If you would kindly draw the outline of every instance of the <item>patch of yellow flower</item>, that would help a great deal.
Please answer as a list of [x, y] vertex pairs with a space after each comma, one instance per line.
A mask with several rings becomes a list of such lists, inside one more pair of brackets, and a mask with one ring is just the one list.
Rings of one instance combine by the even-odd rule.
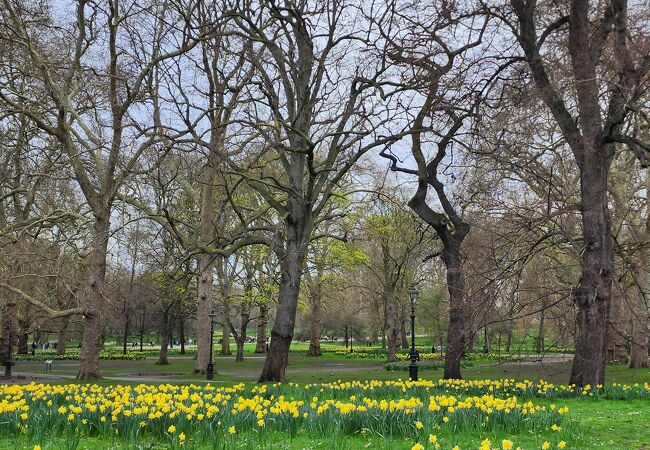
[[[186, 443], [189, 430], [198, 435], [236, 435], [237, 431], [255, 428], [256, 432], [282, 431], [294, 426], [306, 433], [326, 434], [342, 428], [352, 432], [367, 432], [393, 436], [410, 428], [407, 438], [418, 437], [430, 448], [441, 448], [440, 440], [428, 431], [451, 425], [456, 430], [467, 428], [478, 430], [502, 429], [516, 422], [518, 428], [560, 430], [569, 407], [554, 404], [546, 406], [519, 399], [527, 392], [530, 398], [558, 391], [556, 386], [548, 383], [516, 382], [512, 380], [478, 381], [449, 380], [391, 381], [373, 380], [300, 385], [290, 383], [248, 386], [242, 383], [229, 387], [215, 387], [211, 385], [175, 385], [169, 384], [132, 386], [64, 385], [29, 384], [0, 386], [0, 421], [13, 424], [14, 428], [25, 427], [47, 415], [53, 428], [102, 435], [117, 435], [126, 438], [136, 432], [168, 439], [172, 434], [176, 442]], [[501, 443], [501, 450], [514, 450], [514, 443], [506, 438]], [[488, 439], [481, 443], [480, 450], [493, 450]], [[557, 448], [564, 448], [565, 442], [561, 441]], [[590, 388], [589, 392], [597, 392], [600, 388]], [[635, 392], [645, 389], [637, 386]]]

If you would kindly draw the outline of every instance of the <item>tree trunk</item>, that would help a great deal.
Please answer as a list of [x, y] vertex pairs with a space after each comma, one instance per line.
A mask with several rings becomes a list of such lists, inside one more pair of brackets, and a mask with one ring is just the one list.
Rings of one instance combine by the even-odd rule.
[[607, 352], [606, 356], [607, 362], [616, 363], [627, 361], [629, 356], [629, 352], [626, 343], [631, 333], [627, 329], [630, 323], [625, 305], [626, 301], [627, 295], [618, 288], [612, 294], [610, 320], [608, 321], [607, 334]]
[[286, 245], [281, 264], [281, 276], [278, 299], [278, 306], [275, 321], [271, 333], [271, 340], [268, 353], [258, 382], [277, 381], [282, 382], [286, 381], [285, 371], [288, 362], [289, 350], [293, 336], [299, 291], [304, 260], [304, 248], [301, 230], [302, 226], [301, 221], [293, 221], [287, 224], [287, 236]]
[[538, 332], [536, 339], [536, 352], [539, 354], [543, 353], [545, 346], [544, 342], [545, 324], [545, 309], [546, 305], [543, 303], [542, 308], [540, 314]]
[[649, 360], [649, 341], [650, 333], [648, 327], [648, 322], [646, 319], [645, 323], [638, 318], [633, 319], [632, 332], [632, 339], [629, 363], [629, 368], [646, 368], [650, 367]]
[[[409, 349], [409, 342], [407, 334], [407, 318], [403, 302], [402, 302], [401, 308], [400, 321], [401, 319], [400, 332], [400, 345], [402, 349]], [[409, 330], [412, 331], [414, 330]]]
[[[226, 356], [232, 355], [230, 347], [230, 330], [227, 322], [223, 322], [222, 331], [222, 336], [221, 349], [220, 354]], [[229, 308], [227, 304], [224, 307], [224, 312], [226, 318], [229, 314]]]
[[28, 346], [29, 334], [27, 330], [21, 325], [17, 338], [17, 349], [16, 353], [22, 355], [26, 355], [29, 353]]
[[248, 324], [250, 320], [250, 309], [249, 305], [242, 304], [240, 316], [241, 316], [240, 328], [239, 333], [236, 340], [236, 356], [235, 361], [240, 362], [244, 362], [244, 345], [246, 340], [247, 334], [247, 330]]
[[122, 350], [124, 355], [128, 354], [127, 353], [127, 344], [129, 329], [130, 314], [129, 313], [130, 311], [126, 304], [126, 300], [124, 305], [125, 313], [125, 320], [123, 332], [123, 348]]
[[268, 313], [269, 309], [267, 305], [263, 304], [259, 304], [259, 316], [257, 320], [257, 324], [256, 343], [255, 353], [262, 354], [266, 353], [266, 330], [268, 323]]
[[[650, 356], [650, 312], [648, 308], [650, 304], [650, 259], [646, 250], [645, 257], [642, 261], [642, 270], [638, 277], [639, 281], [638, 292], [632, 299], [631, 309], [632, 329], [632, 338], [629, 365], [630, 368], [649, 368], [649, 363], [648, 359]], [[650, 243], [650, 210], [648, 206], [650, 203], [650, 168], [646, 170], [646, 201], [645, 244]]]
[[388, 284], [385, 288], [384, 294], [386, 299], [387, 309], [386, 307], [387, 329], [387, 358], [388, 362], [394, 362], [397, 360], [396, 353], [398, 342], [399, 331], [398, 326], [397, 308], [394, 287], [392, 284]]
[[81, 345], [80, 360], [80, 367], [76, 379], [100, 379], [99, 362], [99, 354], [101, 349], [102, 313], [104, 309], [104, 288], [105, 282], [107, 249], [110, 227], [110, 204], [103, 214], [95, 216], [92, 249], [90, 256], [89, 283], [89, 297], [88, 312], [85, 317], [84, 328]]
[[180, 354], [183, 355], [186, 353], [185, 348], [185, 336], [184, 319], [181, 315], [179, 318], [179, 332], [180, 350]]
[[15, 322], [17, 304], [12, 294], [9, 293], [3, 313], [2, 336], [2, 350], [0, 353], [0, 363], [3, 363], [12, 356], [13, 344], [10, 339], [11, 335], [12, 341], [16, 331]]
[[582, 253], [582, 276], [573, 293], [577, 309], [577, 332], [575, 353], [569, 383], [578, 386], [605, 384], [605, 373], [607, 342], [606, 338], [611, 302], [611, 287], [613, 270], [611, 244], [611, 229], [607, 198], [607, 182], [609, 165], [605, 160], [605, 149], [601, 148], [587, 149], [581, 169], [581, 207], [584, 243], [584, 249]]
[[238, 362], [243, 362], [244, 360], [244, 351], [245, 337], [240, 334], [236, 339], [236, 354], [235, 361]]
[[[318, 286], [311, 290], [311, 311], [309, 324], [310, 326], [310, 343], [308, 352], [308, 356], [318, 357], [322, 355], [320, 346], [321, 324], [321, 311], [322, 307], [320, 291], [320, 287]], [[319, 278], [314, 283], [320, 283]]]
[[196, 328], [197, 354], [195, 372], [205, 374], [210, 357], [211, 321], [210, 315], [212, 310], [212, 301], [213, 269], [214, 263], [213, 258], [209, 255], [198, 255], [198, 265], [197, 305], [196, 316]]
[[646, 266], [640, 278], [640, 288], [638, 293], [632, 300], [631, 316], [632, 322], [632, 333], [630, 357], [628, 364], [630, 368], [649, 368], [649, 359], [650, 315], [647, 306], [648, 293], [650, 293], [650, 270]]
[[69, 316], [65, 316], [61, 318], [61, 320], [57, 338], [57, 355], [62, 356], [66, 354], [66, 348], [68, 336], [68, 331], [70, 318]]
[[163, 315], [162, 321], [161, 338], [161, 343], [159, 355], [156, 365], [169, 365], [168, 356], [168, 350], [170, 341], [170, 337], [172, 329], [173, 329], [170, 323], [169, 311], [165, 311]]
[[507, 333], [505, 347], [505, 352], [508, 353], [510, 352], [512, 343], [513, 333], [512, 328], [513, 330], [513, 326], [511, 326], [508, 331]]
[[462, 263], [460, 253], [460, 243], [462, 239], [458, 240], [454, 238], [445, 243], [441, 256], [446, 267], [446, 276], [448, 290], [450, 297], [449, 321], [445, 357], [444, 379], [461, 379], [461, 359], [465, 349], [467, 339], [464, 315], [465, 304], [464, 299], [464, 280], [462, 270]]

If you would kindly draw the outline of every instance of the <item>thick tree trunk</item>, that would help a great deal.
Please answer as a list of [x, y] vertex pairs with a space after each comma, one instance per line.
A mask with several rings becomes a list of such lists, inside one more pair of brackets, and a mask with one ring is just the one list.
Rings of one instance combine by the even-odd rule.
[[250, 320], [250, 310], [248, 305], [243, 304], [241, 310], [240, 314], [241, 320], [239, 333], [236, 339], [236, 356], [235, 361], [240, 362], [244, 362], [244, 345], [246, 340], [247, 334], [247, 330], [248, 324]]
[[89, 283], [89, 302], [88, 306], [89, 312], [85, 317], [80, 356], [80, 367], [76, 379], [100, 379], [99, 362], [99, 354], [102, 346], [101, 337], [102, 326], [101, 321], [104, 308], [104, 290], [106, 270], [106, 262], [110, 225], [110, 204], [103, 214], [96, 215], [94, 224], [92, 248], [90, 256]]
[[66, 354], [67, 347], [68, 332], [70, 317], [65, 315], [61, 320], [58, 333], [57, 340], [57, 355], [62, 356]]
[[238, 362], [243, 362], [244, 360], [244, 352], [245, 336], [239, 335], [236, 339], [236, 352], [235, 361]]
[[605, 162], [605, 149], [587, 149], [581, 169], [581, 207], [584, 242], [584, 249], [582, 253], [582, 276], [574, 292], [574, 297], [577, 309], [577, 332], [575, 353], [569, 383], [579, 386], [604, 384], [605, 376], [607, 342], [606, 338], [611, 302], [611, 287], [613, 272], [611, 244], [611, 231], [607, 197], [607, 181], [609, 164]]
[[464, 290], [464, 280], [462, 270], [462, 263], [460, 253], [460, 244], [461, 240], [452, 239], [446, 242], [442, 252], [442, 258], [446, 268], [446, 273], [447, 285], [450, 297], [449, 321], [445, 357], [444, 379], [461, 379], [461, 359], [465, 349], [467, 338], [464, 315], [465, 311]]
[[161, 343], [159, 355], [156, 365], [169, 365], [168, 356], [168, 351], [170, 340], [170, 336], [172, 328], [169, 322], [170, 322], [169, 318], [166, 313], [163, 319], [161, 334]]
[[298, 223], [293, 222], [288, 224], [286, 245], [281, 264], [281, 276], [278, 299], [278, 306], [275, 321], [271, 333], [271, 340], [268, 353], [258, 382], [277, 381], [282, 382], [286, 381], [285, 371], [288, 362], [289, 350], [293, 336], [297, 306], [305, 252], [302, 237], [302, 226], [299, 220]]
[[199, 255], [197, 259], [198, 263], [197, 307], [196, 316], [197, 360], [196, 361], [195, 372], [205, 374], [210, 357], [210, 335], [211, 329], [210, 316], [212, 309], [213, 268], [214, 264], [213, 258], [209, 255]]
[[16, 354], [23, 355], [27, 355], [29, 352], [28, 348], [28, 344], [29, 334], [27, 333], [20, 333], [17, 340], [17, 345]]
[[29, 334], [24, 324], [21, 324], [19, 332], [17, 338], [17, 349], [16, 353], [22, 355], [27, 355], [29, 352], [28, 348], [28, 344]]
[[[308, 356], [318, 357], [322, 355], [320, 346], [321, 324], [321, 313], [322, 305], [320, 293], [320, 288], [318, 287], [312, 289], [310, 301], [311, 301], [311, 311], [309, 323], [310, 329], [310, 343], [308, 352]], [[321, 281], [316, 280], [316, 284]]]
[[256, 343], [255, 353], [262, 354], [266, 353], [266, 338], [267, 340], [266, 330], [268, 323], [268, 314], [269, 310], [268, 306], [264, 304], [259, 304], [259, 316], [257, 320], [257, 324]]

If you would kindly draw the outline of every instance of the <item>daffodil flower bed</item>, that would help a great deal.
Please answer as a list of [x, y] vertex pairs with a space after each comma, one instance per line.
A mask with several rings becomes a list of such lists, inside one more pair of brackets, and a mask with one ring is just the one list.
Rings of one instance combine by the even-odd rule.
[[[19, 361], [39, 361], [51, 359], [60, 360], [80, 360], [80, 349], [68, 349], [64, 355], [58, 355], [55, 350], [38, 350], [34, 356], [30, 354], [24, 355], [14, 355], [14, 360]], [[145, 360], [150, 353], [146, 351], [130, 351], [126, 354], [122, 354], [122, 350], [108, 349], [100, 351], [99, 359], [104, 360]], [[156, 354], [158, 354], [160, 350], [156, 350]]]
[[37, 384], [0, 386], [0, 436], [11, 437], [27, 435], [42, 443], [50, 436], [72, 436], [72, 442], [82, 436], [111, 436], [131, 440], [146, 437], [169, 442], [173, 448], [191, 442], [229, 445], [240, 432], [255, 433], [262, 441], [268, 433], [286, 433], [290, 439], [302, 433], [312, 436], [325, 436], [339, 433], [399, 437], [407, 438], [424, 448], [439, 448], [438, 431], [504, 432], [514, 435], [523, 432], [554, 435], [553, 448], [561, 444], [560, 437], [570, 438], [573, 425], [567, 406], [538, 404], [535, 397], [547, 398], [577, 396], [650, 398], [650, 387], [621, 385], [580, 389], [546, 383], [516, 382], [511, 380], [479, 381], [422, 380], [417, 382], [403, 381], [377, 381], [298, 385], [294, 384], [249, 385], [239, 384], [232, 387], [216, 387], [212, 385], [140, 385], [136, 386], [62, 385]]

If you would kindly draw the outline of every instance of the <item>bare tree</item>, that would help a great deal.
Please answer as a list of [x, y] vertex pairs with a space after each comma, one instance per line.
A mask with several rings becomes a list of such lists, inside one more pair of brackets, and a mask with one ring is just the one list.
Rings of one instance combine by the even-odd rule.
[[250, 186], [255, 189], [283, 220], [282, 229], [278, 232], [275, 247], [282, 268], [277, 311], [271, 334], [270, 348], [259, 381], [283, 381], [295, 324], [297, 304], [307, 247], [312, 237], [316, 221], [334, 194], [337, 184], [357, 161], [370, 150], [396, 140], [392, 133], [381, 134], [382, 125], [389, 120], [387, 114], [380, 116], [372, 109], [376, 69], [359, 60], [359, 64], [352, 68], [346, 56], [363, 37], [354, 9], [339, 1], [313, 4], [305, 3], [279, 3], [271, 0], [251, 5], [247, 1], [235, 2], [229, 14], [243, 36], [264, 50], [254, 60], [255, 76], [251, 86], [253, 94], [261, 96], [266, 107], [252, 110], [248, 123], [254, 126], [250, 134], [258, 145], [247, 145], [248, 151], [260, 150], [256, 165], [245, 167], [232, 157], [226, 158], [229, 169], [242, 175]]
[[[583, 235], [582, 276], [573, 293], [577, 310], [578, 333], [570, 383], [580, 386], [602, 384], [605, 379], [607, 341], [606, 337], [611, 303], [611, 290], [613, 271], [611, 225], [607, 194], [608, 177], [617, 142], [625, 144], [645, 162], [648, 157], [648, 146], [623, 132], [626, 119], [642, 91], [650, 66], [648, 36], [640, 34], [638, 29], [629, 27], [628, 14], [630, 10], [626, 0], [612, 0], [593, 7], [588, 1], [574, 0], [568, 4], [539, 6], [535, 1], [511, 0], [512, 15], [507, 12], [501, 15], [518, 41], [538, 92], [555, 119], [567, 144], [571, 149], [580, 173], [582, 228]], [[569, 55], [571, 63], [571, 89], [561, 89], [554, 81], [549, 54], [559, 50]], [[607, 57], [610, 53], [614, 62], [611, 68]], [[605, 91], [606, 101], [601, 100]]]
[[[380, 154], [390, 160], [392, 170], [417, 176], [418, 183], [416, 192], [408, 203], [421, 219], [434, 229], [443, 246], [441, 256], [447, 271], [447, 284], [450, 300], [444, 378], [461, 378], [460, 364], [468, 339], [467, 310], [461, 246], [470, 229], [470, 225], [462, 216], [445, 186], [444, 166], [450, 148], [462, 130], [464, 123], [476, 113], [475, 104], [477, 100], [475, 92], [479, 87], [468, 83], [464, 85], [454, 81], [471, 77], [469, 52], [480, 45], [488, 22], [486, 17], [481, 18], [482, 11], [475, 11], [470, 4], [467, 10], [455, 10], [445, 1], [403, 10], [391, 3], [386, 13], [380, 18], [379, 29], [383, 38], [383, 52], [388, 63], [395, 64], [404, 80], [404, 89], [418, 92], [423, 98], [421, 105], [415, 109], [415, 116], [410, 124], [411, 153], [416, 163], [415, 170], [399, 163], [399, 158], [389, 151], [384, 151]], [[453, 33], [460, 27], [466, 30], [466, 43], [452, 47]], [[430, 188], [434, 192], [442, 211], [427, 203]], [[433, 135], [437, 142], [429, 143], [427, 135]], [[436, 149], [429, 155], [428, 146]], [[478, 17], [478, 28], [473, 22]]]

